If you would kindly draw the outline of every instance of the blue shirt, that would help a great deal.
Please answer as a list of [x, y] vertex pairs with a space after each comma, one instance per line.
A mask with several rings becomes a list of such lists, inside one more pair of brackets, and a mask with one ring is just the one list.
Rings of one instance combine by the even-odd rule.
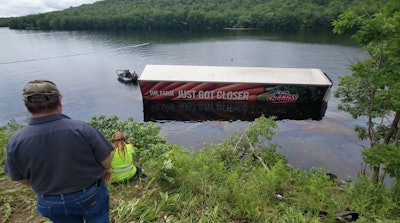
[[38, 118], [32, 118], [28, 125], [14, 133], [8, 142], [7, 147], [7, 156], [4, 170], [12, 180], [19, 180], [28, 179], [33, 189], [37, 194], [54, 195], [65, 193], [76, 192], [89, 186], [102, 177], [104, 169], [100, 162], [107, 158], [113, 149], [113, 147], [99, 131], [85, 122], [71, 119], [67, 116], [62, 114], [56, 114]]

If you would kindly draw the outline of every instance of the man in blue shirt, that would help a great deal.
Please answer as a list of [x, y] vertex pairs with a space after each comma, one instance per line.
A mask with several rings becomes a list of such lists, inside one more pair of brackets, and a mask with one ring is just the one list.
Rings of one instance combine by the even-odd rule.
[[11, 180], [30, 185], [37, 194], [37, 209], [39, 214], [55, 222], [81, 223], [85, 221], [89, 223], [109, 223], [109, 194], [104, 181], [108, 181], [111, 175], [112, 146], [99, 131], [85, 122], [71, 119], [62, 113], [61, 95], [53, 82], [44, 80], [35, 80], [27, 83], [23, 90], [24, 103], [32, 117], [28, 125], [14, 133], [8, 142], [5, 169]]

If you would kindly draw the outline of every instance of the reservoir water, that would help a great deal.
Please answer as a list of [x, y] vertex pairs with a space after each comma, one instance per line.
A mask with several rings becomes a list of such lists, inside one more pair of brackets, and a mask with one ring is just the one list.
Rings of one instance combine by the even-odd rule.
[[[127, 85], [118, 81], [115, 73], [116, 69], [126, 69], [135, 70], [140, 74], [146, 64], [194, 65], [319, 68], [329, 75], [334, 84], [333, 92], [337, 86], [339, 76], [349, 74], [348, 66], [367, 57], [363, 49], [359, 48], [347, 37], [336, 36], [329, 32], [272, 33], [256, 31], [250, 31], [188, 32], [84, 32], [11, 30], [7, 28], [0, 28], [0, 125], [4, 125], [12, 118], [23, 124], [30, 117], [22, 102], [21, 90], [26, 82], [33, 79], [49, 79], [57, 84], [63, 96], [63, 112], [73, 118], [89, 121], [91, 117], [102, 114], [107, 116], [116, 115], [122, 120], [132, 116], [137, 122], [144, 122], [143, 105], [138, 85]], [[293, 166], [308, 169], [315, 167], [321, 167], [343, 178], [355, 177], [360, 169], [361, 163], [361, 143], [353, 129], [354, 124], [363, 124], [357, 120], [353, 120], [350, 115], [337, 110], [338, 100], [331, 95], [325, 115], [321, 121], [307, 120], [300, 121], [292, 120], [278, 120], [279, 129], [273, 140], [280, 145], [279, 152], [286, 156]], [[192, 122], [168, 121], [155, 123], [161, 127], [161, 135], [171, 142], [189, 148], [201, 149], [204, 143], [218, 143], [228, 138], [234, 133], [245, 129], [250, 123], [245, 121], [214, 121]]]

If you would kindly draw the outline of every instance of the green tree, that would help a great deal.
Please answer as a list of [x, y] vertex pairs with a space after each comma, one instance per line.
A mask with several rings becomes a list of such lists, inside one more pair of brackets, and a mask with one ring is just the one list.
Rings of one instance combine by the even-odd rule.
[[373, 14], [364, 8], [359, 11], [353, 10], [343, 13], [333, 23], [335, 33], [341, 34], [346, 31], [351, 30], [355, 32], [352, 37], [361, 45], [364, 47], [369, 54], [370, 58], [364, 61], [355, 64], [350, 67], [352, 74], [341, 78], [335, 96], [341, 99], [338, 109], [348, 112], [355, 118], [364, 118], [366, 121], [365, 125], [356, 127], [359, 137], [369, 141], [369, 147], [363, 151], [364, 161], [372, 168], [371, 180], [377, 183], [379, 179], [383, 180], [384, 177], [379, 178], [380, 168], [384, 166], [384, 172], [399, 181], [400, 179], [400, 153], [399, 140], [400, 132], [399, 128], [400, 122], [400, 28], [400, 2], [396, 0], [382, 0], [378, 1], [374, 1], [377, 5], [377, 9]]
[[267, 1], [255, 0], [220, 0], [216, 1], [202, 0], [173, 0], [169, 1], [163, 0], [106, 0], [88, 4], [84, 4], [78, 7], [71, 7], [65, 10], [12, 18], [6, 21], [11, 29], [49, 29], [72, 30], [111, 30], [158, 29], [188, 29], [192, 30], [233, 28], [255, 28], [272, 30], [285, 29], [324, 28], [331, 28], [330, 22], [346, 9], [357, 8], [364, 4], [364, 0], [271, 0]]

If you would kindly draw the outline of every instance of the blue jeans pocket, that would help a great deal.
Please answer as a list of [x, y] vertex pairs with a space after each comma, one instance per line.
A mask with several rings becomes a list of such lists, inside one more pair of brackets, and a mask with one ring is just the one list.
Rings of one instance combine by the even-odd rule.
[[101, 191], [101, 187], [97, 187], [99, 188], [96, 188], [95, 192], [89, 195], [89, 196], [78, 202], [77, 203], [77, 204], [82, 210], [84, 214], [93, 214], [101, 212], [105, 204], [105, 199], [102, 194]]
[[49, 214], [51, 213], [50, 211], [50, 207], [48, 206], [46, 206], [38, 204], [37, 206], [37, 210], [40, 215], [44, 217], [48, 217], [52, 216]]
[[57, 203], [53, 203], [43, 202], [39, 201], [37, 205], [37, 210], [40, 215], [46, 217], [50, 217], [56, 215], [61, 215], [66, 214], [64, 204]]

